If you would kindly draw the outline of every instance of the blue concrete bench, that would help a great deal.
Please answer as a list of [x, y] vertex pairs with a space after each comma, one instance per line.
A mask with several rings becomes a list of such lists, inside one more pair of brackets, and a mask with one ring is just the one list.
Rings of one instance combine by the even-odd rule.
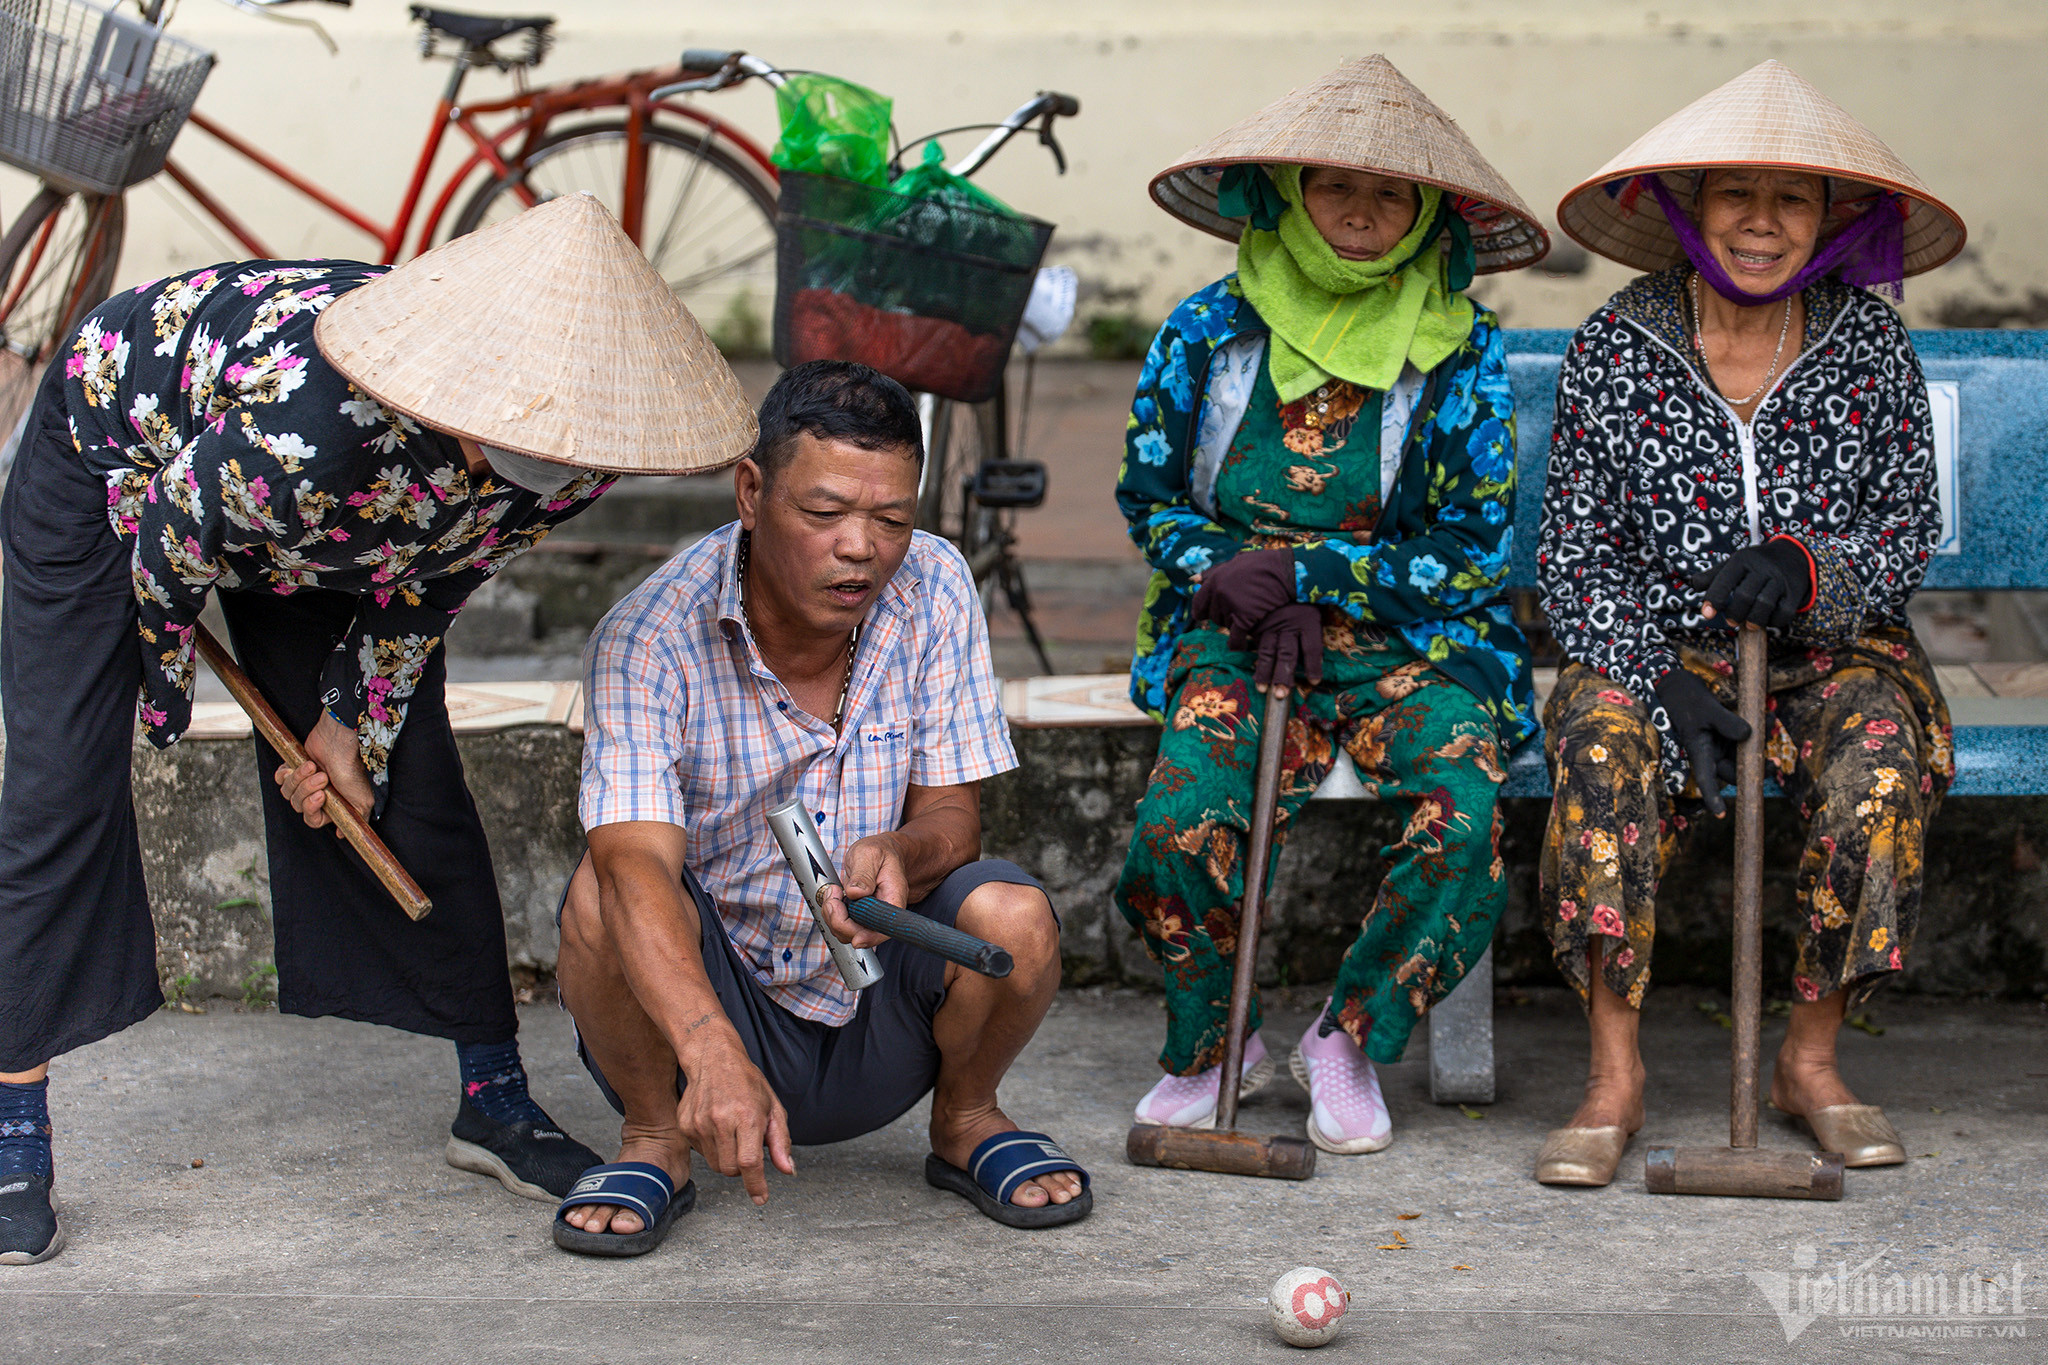
[[[1912, 333], [1929, 385], [1943, 466], [1944, 538], [1925, 583], [1926, 589], [1995, 590], [2048, 589], [2048, 522], [2040, 510], [2048, 482], [2048, 331], [1947, 330]], [[1958, 768], [1953, 795], [2008, 796], [2048, 794], [2048, 697], [1967, 696], [1950, 693]], [[1558, 369], [1571, 333], [1563, 330], [1508, 330], [1506, 345], [1517, 407], [1519, 490], [1510, 589], [1536, 588], [1535, 554]], [[1494, 1096], [1491, 951], [1429, 1016], [1432, 1096], [1439, 1102], [1489, 1102]], [[1504, 796], [1548, 798], [1551, 791], [1539, 734], [1512, 754]], [[1349, 764], [1340, 764], [1316, 794], [1317, 799], [1355, 799], [1365, 796]]]

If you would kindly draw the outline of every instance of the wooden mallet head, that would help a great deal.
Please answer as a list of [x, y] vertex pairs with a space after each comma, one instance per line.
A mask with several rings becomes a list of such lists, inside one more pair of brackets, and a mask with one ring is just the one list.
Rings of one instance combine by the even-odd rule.
[[1134, 1165], [1306, 1181], [1314, 1174], [1316, 1150], [1306, 1139], [1278, 1135], [1260, 1136], [1229, 1129], [1206, 1130], [1136, 1123], [1127, 1134], [1127, 1157]]
[[1727, 1147], [1666, 1147], [1651, 1148], [1646, 1154], [1645, 1183], [1650, 1193], [1691, 1195], [1836, 1200], [1843, 1198], [1843, 1156], [1837, 1153]]

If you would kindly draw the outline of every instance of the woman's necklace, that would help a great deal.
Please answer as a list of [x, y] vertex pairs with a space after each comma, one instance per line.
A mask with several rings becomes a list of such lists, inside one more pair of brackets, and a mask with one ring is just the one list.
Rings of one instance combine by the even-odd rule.
[[[1757, 400], [1766, 390], [1775, 376], [1789, 330], [1791, 299], [1790, 295], [1785, 299], [1780, 333], [1770, 366], [1761, 382], [1751, 394], [1739, 399], [1724, 397], [1734, 407], [1743, 407]], [[1695, 323], [1694, 341], [1703, 369], [1707, 370], [1708, 378], [1712, 381], [1711, 370], [1704, 347], [1704, 321], [1701, 309], [1699, 286], [1699, 275], [1696, 270], [1690, 281], [1691, 300]]]
[[[837, 732], [843, 721], [853, 673], [855, 652], [862, 627], [858, 622], [850, 633], [846, 649], [846, 667], [836, 709], [831, 721], [832, 728]], [[743, 622], [752, 634], [753, 630], [746, 608], [745, 596], [750, 547], [750, 533], [743, 532], [739, 539], [737, 574], [740, 590], [740, 605]]]

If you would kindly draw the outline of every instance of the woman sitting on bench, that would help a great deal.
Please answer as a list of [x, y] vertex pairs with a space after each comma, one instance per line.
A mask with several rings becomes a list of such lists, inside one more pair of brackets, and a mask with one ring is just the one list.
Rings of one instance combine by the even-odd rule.
[[[1528, 210], [1442, 114], [1381, 57], [1351, 63], [1190, 153], [1152, 185], [1155, 198], [1180, 218], [1239, 242], [1238, 272], [1184, 300], [1157, 336], [1138, 384], [1117, 498], [1155, 572], [1139, 627], [1132, 695], [1166, 727], [1115, 901], [1164, 969], [1168, 1006], [1165, 1078], [1137, 1105], [1138, 1122], [1204, 1127], [1214, 1123], [1262, 708], [1251, 693], [1304, 678], [1285, 751], [1276, 839], [1345, 750], [1369, 789], [1400, 804], [1408, 823], [1358, 936], [1337, 967], [1336, 992], [1303, 1037], [1292, 1066], [1314, 1101], [1307, 1134], [1325, 1152], [1358, 1154], [1387, 1146], [1392, 1131], [1370, 1059], [1397, 1061], [1419, 1016], [1452, 988], [1487, 947], [1506, 891], [1494, 806], [1506, 751], [1534, 729], [1527, 648], [1497, 590], [1505, 575], [1514, 484], [1512, 402], [1497, 319], [1461, 293], [1474, 272], [1529, 264], [1547, 247]], [[1242, 1094], [1271, 1077], [1254, 998]]]
[[1941, 532], [1926, 384], [1901, 318], [1873, 291], [1946, 261], [1962, 246], [1964, 227], [1882, 143], [1785, 67], [1768, 61], [1673, 116], [1564, 198], [1559, 220], [1586, 247], [1651, 273], [1626, 286], [1578, 328], [1560, 374], [1538, 558], [1546, 613], [1567, 660], [1543, 714], [1555, 793], [1541, 867], [1541, 897], [1557, 964], [1589, 1006], [1593, 1054], [1583, 1104], [1543, 1145], [1536, 1178], [1548, 1184], [1606, 1185], [1645, 1114], [1637, 1016], [1648, 984], [1657, 885], [1691, 819], [1725, 813], [1721, 793], [1748, 727], [1734, 714], [1733, 627], [1750, 622], [1769, 631], [1768, 768], [1809, 826], [1796, 881], [1798, 951], [1788, 1032], [1777, 1058], [1770, 1099], [1852, 1167], [1904, 1162], [1905, 1152], [1880, 1108], [1859, 1104], [1836, 1069], [1835, 1038], [1846, 1013], [1903, 964], [1919, 916], [1923, 833], [1954, 773], [1949, 713], [1904, 610]]

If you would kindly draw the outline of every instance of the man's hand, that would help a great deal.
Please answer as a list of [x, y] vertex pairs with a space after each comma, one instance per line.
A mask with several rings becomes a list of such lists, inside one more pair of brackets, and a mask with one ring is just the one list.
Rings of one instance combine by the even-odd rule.
[[320, 720], [304, 745], [309, 761], [295, 769], [281, 764], [273, 775], [285, 798], [311, 828], [322, 828], [331, 822], [325, 807], [331, 793], [349, 802], [366, 819], [376, 803], [373, 786], [361, 759], [356, 730], [344, 726], [323, 710]]
[[764, 1205], [770, 1197], [763, 1159], [764, 1148], [777, 1169], [792, 1176], [795, 1172], [786, 1111], [760, 1070], [754, 1065], [724, 1016], [709, 1012], [686, 1029], [704, 1035], [706, 1042], [677, 1051], [686, 1082], [677, 1105], [677, 1122], [689, 1145], [702, 1155], [711, 1168], [724, 1176], [738, 1176], [755, 1204]]
[[908, 879], [900, 849], [893, 834], [881, 834], [861, 840], [836, 858], [843, 885], [825, 891], [823, 914], [828, 927], [837, 937], [857, 948], [872, 948], [886, 941], [886, 937], [856, 924], [846, 913], [846, 904], [869, 895], [900, 908], [910, 905]]

